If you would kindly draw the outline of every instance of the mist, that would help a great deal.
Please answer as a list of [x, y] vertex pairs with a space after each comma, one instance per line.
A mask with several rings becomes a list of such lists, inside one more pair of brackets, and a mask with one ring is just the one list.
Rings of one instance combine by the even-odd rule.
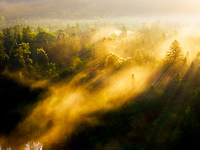
[[22, 0], [17, 2], [12, 0], [10, 1], [1, 1], [1, 8], [0, 12], [1, 16], [6, 16], [6, 18], [14, 19], [18, 17], [28, 19], [28, 20], [39, 17], [44, 18], [69, 19], [94, 19], [94, 17], [108, 18], [111, 19], [113, 18], [116, 19], [127, 17], [134, 19], [137, 23], [140, 19], [142, 22], [151, 21], [167, 19], [171, 22], [179, 20], [181, 24], [182, 23], [187, 23], [191, 21], [199, 24], [197, 17], [197, 13], [199, 12], [199, 0], [194, 0], [190, 1], [186, 0], [182, 1], [178, 0], [172, 1], [173, 0], [167, 1], [156, 1], [158, 0], [138, 1], [140, 0], [135, 1], [125, 0], [127, 1], [118, 0], [114, 2], [112, 1], [104, 1], [94, 0], [90, 1], [82, 0], [78, 1], [64, 0], [49, 1], [51, 0], [41, 1], [26, 1]]
[[5, 122], [0, 127], [0, 150], [10, 147], [14, 149], [30, 149], [31, 145], [35, 145], [34, 149], [102, 149], [112, 148], [117, 149], [173, 149], [183, 144], [185, 148], [191, 145], [189, 141], [193, 142], [193, 149], [199, 147], [195, 144], [199, 142], [200, 112], [199, 92], [200, 82], [199, 78], [200, 52], [200, 37], [198, 16], [200, 3], [198, 0], [178, 0], [160, 1], [154, 0], [142, 1], [120, 0], [114, 1], [106, 0], [54, 0], [32, 1], [23, 0], [15, 1], [11, 0], [7, 1], [3, 0], [0, 5], [0, 92], [3, 100], [0, 109], [0, 119]]

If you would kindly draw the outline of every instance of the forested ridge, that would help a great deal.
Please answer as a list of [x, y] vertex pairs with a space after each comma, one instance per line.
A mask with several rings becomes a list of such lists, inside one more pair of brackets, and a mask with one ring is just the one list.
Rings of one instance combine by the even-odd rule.
[[43, 145], [43, 149], [70, 149], [74, 150], [89, 149], [99, 150], [104, 149], [128, 150], [137, 149], [176, 149], [180, 148], [199, 149], [200, 119], [200, 64], [199, 35], [191, 33], [184, 35], [184, 28], [180, 29], [177, 25], [167, 25], [159, 23], [153, 23], [149, 24], [143, 23], [138, 26], [125, 25], [99, 20], [92, 22], [63, 23], [47, 25], [40, 18], [36, 24], [32, 24], [27, 21], [17, 19], [7, 23], [5, 18], [1, 16], [0, 29], [0, 82], [1, 106], [0, 145], [10, 145], [17, 148], [31, 140], [40, 141]]

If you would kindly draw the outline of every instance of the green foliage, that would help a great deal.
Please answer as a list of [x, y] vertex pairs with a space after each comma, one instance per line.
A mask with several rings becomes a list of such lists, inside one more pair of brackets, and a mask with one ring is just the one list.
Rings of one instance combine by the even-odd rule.
[[0, 72], [4, 70], [6, 67], [9, 59], [8, 55], [4, 52], [4, 49], [2, 41], [0, 41]]
[[29, 44], [21, 43], [23, 44], [19, 44], [19, 48], [20, 48], [22, 52], [23, 50], [23, 56], [25, 63], [27, 71], [31, 71], [32, 67], [33, 69], [32, 65], [33, 61], [29, 58], [30, 54], [31, 54]]
[[29, 44], [23, 43], [21, 44], [19, 44], [18, 48], [13, 50], [10, 55], [9, 61], [8, 63], [8, 67], [9, 71], [15, 72], [17, 71], [21, 71], [21, 70], [26, 68], [30, 71], [31, 68], [32, 70], [32, 61], [29, 57], [29, 56], [31, 53], [29, 50]]
[[31, 40], [30, 39], [31, 34], [30, 36], [31, 33], [30, 26], [27, 26], [27, 28], [24, 27], [22, 30], [22, 38], [25, 43], [27, 43]]
[[14, 72], [19, 71], [25, 67], [25, 62], [22, 55], [21, 54], [17, 52], [12, 52], [14, 53], [11, 53], [9, 61], [8, 66], [9, 71]]
[[63, 78], [71, 76], [75, 74], [76, 72], [75, 68], [71, 67], [68, 69], [67, 69], [60, 74], [61, 77]]
[[12, 27], [8, 27], [5, 29], [3, 29], [3, 36], [5, 51], [5, 52], [8, 56], [10, 53], [10, 51], [12, 48], [14, 40], [14, 29], [13, 31]]
[[47, 55], [45, 51], [41, 48], [39, 49], [37, 49], [37, 54], [36, 61], [40, 66], [44, 66], [44, 68], [47, 64], [49, 60]]
[[59, 78], [59, 73], [58, 73], [56, 68], [55, 63], [50, 63], [46, 64], [48, 65], [47, 75], [48, 73], [47, 78], [50, 79], [54, 79]]
[[81, 68], [83, 65], [83, 61], [79, 58], [74, 58], [76, 59], [72, 60], [72, 67], [76, 69], [77, 70], [81, 69]]

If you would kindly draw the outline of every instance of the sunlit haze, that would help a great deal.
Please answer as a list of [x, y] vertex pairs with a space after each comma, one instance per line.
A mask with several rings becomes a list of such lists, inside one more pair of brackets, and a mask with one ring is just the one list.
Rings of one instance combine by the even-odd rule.
[[189, 149], [199, 149], [200, 119], [200, 20], [200, 0], [87, 0], [0, 0], [0, 93], [1, 97], [0, 112], [0, 150], [8, 149], [25, 150], [47, 150], [78, 150], [82, 149], [97, 150], [168, 149], [177, 149], [183, 147]]

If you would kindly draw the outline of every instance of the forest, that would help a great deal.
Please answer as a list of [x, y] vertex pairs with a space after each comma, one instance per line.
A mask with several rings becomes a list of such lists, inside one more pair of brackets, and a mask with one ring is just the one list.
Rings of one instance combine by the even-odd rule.
[[[28, 20], [18, 17], [10, 15], [0, 17], [0, 93], [1, 97], [0, 114], [0, 150], [9, 147], [15, 150], [22, 150], [28, 142], [39, 142], [44, 150], [126, 150], [177, 149], [184, 148], [196, 150], [200, 148], [200, 77], [200, 35], [197, 28], [176, 23], [164, 22], [160, 21], [136, 24], [126, 24], [113, 20], [97, 17], [95, 19], [78, 21], [71, 17], [72, 21], [66, 21], [49, 18], [40, 17]], [[37, 2], [29, 4], [36, 6]], [[54, 3], [51, 1], [45, 3]]]

